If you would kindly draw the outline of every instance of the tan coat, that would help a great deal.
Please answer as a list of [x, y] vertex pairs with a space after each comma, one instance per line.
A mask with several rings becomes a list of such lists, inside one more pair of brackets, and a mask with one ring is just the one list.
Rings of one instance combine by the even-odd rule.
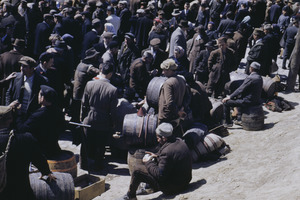
[[183, 103], [184, 96], [186, 91], [186, 84], [184, 79], [176, 75], [176, 76], [168, 78], [164, 83], [161, 90], [159, 98], [159, 106], [158, 117], [159, 123], [166, 122], [167, 122], [178, 125], [177, 119], [178, 120], [179, 119], [178, 112], [181, 108]]
[[91, 125], [91, 128], [95, 130], [108, 131], [112, 129], [113, 125], [113, 119], [115, 119], [116, 112], [115, 112], [118, 101], [117, 94], [117, 88], [110, 84], [107, 79], [100, 78], [99, 80], [89, 81], [86, 86], [84, 92], [82, 100], [81, 120], [83, 120], [83, 123], [86, 124]]

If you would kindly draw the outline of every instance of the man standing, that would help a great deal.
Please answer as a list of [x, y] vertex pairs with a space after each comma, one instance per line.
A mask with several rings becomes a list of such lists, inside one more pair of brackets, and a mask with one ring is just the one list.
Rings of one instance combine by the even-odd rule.
[[177, 65], [173, 59], [166, 59], [161, 65], [161, 69], [163, 70], [163, 74], [168, 78], [164, 83], [161, 90], [159, 97], [158, 116], [159, 124], [164, 122], [171, 123], [175, 129], [174, 132], [175, 135], [181, 136], [182, 132], [180, 125], [180, 118], [186, 115], [183, 110], [183, 106], [184, 98], [186, 91], [186, 83], [184, 79], [176, 74]]
[[219, 48], [211, 52], [208, 62], [209, 78], [207, 87], [206, 91], [210, 97], [213, 93], [215, 98], [219, 97], [219, 95], [222, 95], [224, 88], [226, 82], [230, 81], [229, 73], [234, 69], [235, 65], [235, 61], [234, 54], [233, 50], [227, 47], [227, 39], [224, 37], [222, 37], [218, 39], [218, 44]]
[[[19, 60], [23, 57], [23, 53], [25, 48], [25, 41], [22, 39], [16, 39], [13, 45], [13, 50], [4, 53], [0, 55], [0, 79], [6, 78], [8, 76], [13, 72], [19, 72], [20, 70]], [[1, 92], [2, 96], [2, 101], [1, 105], [4, 105], [5, 103], [5, 93], [7, 89], [8, 88], [3, 88], [3, 91]]]
[[147, 171], [147, 173], [137, 170], [133, 171], [130, 184], [129, 189], [126, 195], [121, 198], [122, 200], [136, 199], [136, 191], [140, 183], [143, 182], [148, 183], [153, 190], [156, 191], [161, 190], [165, 194], [176, 194], [180, 192], [187, 187], [189, 183], [192, 178], [192, 161], [191, 156], [189, 150], [187, 146], [182, 139], [175, 137], [173, 133], [173, 128], [171, 124], [167, 123], [162, 123], [157, 127], [156, 132], [157, 140], [161, 147], [157, 154], [149, 152], [144, 156], [143, 161], [145, 164]]
[[147, 70], [146, 64], [151, 64], [151, 63], [153, 59], [153, 56], [151, 52], [149, 51], [145, 51], [142, 57], [135, 60], [132, 64], [130, 68], [130, 80], [129, 84], [130, 88], [133, 88], [140, 98], [143, 99], [146, 94], [147, 87], [150, 80], [150, 76]]
[[[263, 82], [262, 78], [258, 73], [258, 72], [260, 68], [260, 64], [256, 62], [252, 62], [250, 66], [250, 74], [244, 81], [241, 86], [234, 91], [231, 95], [223, 99], [222, 101], [224, 105], [224, 113], [225, 125], [228, 127], [232, 126], [232, 122], [230, 118], [230, 107], [247, 107], [255, 105], [259, 105], [261, 102], [261, 95]], [[241, 112], [238, 113], [236, 124], [241, 125]]]
[[129, 32], [131, 26], [130, 25], [131, 12], [128, 10], [127, 5], [127, 1], [122, 0], [124, 1], [119, 1], [118, 6], [118, 7], [120, 10], [120, 15], [119, 13], [120, 21], [120, 26], [118, 30], [117, 35], [119, 39], [119, 45], [124, 39], [125, 33]]
[[293, 25], [288, 28], [287, 29], [284, 34], [283, 37], [285, 42], [285, 46], [283, 56], [282, 69], [286, 69], [286, 63], [287, 59], [289, 59], [292, 52], [294, 48], [296, 40], [295, 37], [298, 31], [298, 22], [296, 19], [293, 23]]
[[181, 46], [185, 51], [185, 53], [187, 48], [186, 41], [185, 32], [188, 28], [188, 22], [184, 20], [181, 20], [179, 24], [179, 27], [173, 32], [170, 40], [169, 57], [173, 56], [174, 55], [174, 51], [176, 46]]
[[118, 43], [115, 41], [113, 41], [109, 43], [107, 51], [102, 55], [102, 62], [105, 63], [112, 63], [114, 67], [114, 73], [115, 73], [117, 69], [117, 65], [118, 59], [117, 61], [118, 47]]
[[89, 165], [88, 161], [94, 162], [94, 167], [99, 169], [103, 167], [103, 162], [105, 150], [105, 146], [109, 138], [112, 134], [113, 121], [117, 104], [118, 103], [117, 88], [110, 84], [110, 79], [113, 74], [113, 65], [110, 63], [103, 63], [101, 67], [100, 79], [98, 80], [88, 82], [85, 88], [82, 100], [81, 116], [81, 120], [84, 124], [89, 125], [92, 127], [84, 129], [86, 138], [83, 139], [83, 143], [81, 147], [81, 168], [85, 168]]
[[29, 115], [40, 107], [38, 103], [38, 94], [40, 90], [40, 86], [47, 83], [46, 79], [39, 74], [35, 71], [36, 61], [30, 57], [24, 56], [18, 61], [21, 65], [21, 72], [17, 73], [16, 78], [12, 80], [6, 94], [6, 105], [9, 105], [12, 101], [18, 100], [21, 105], [21, 109], [19, 113], [20, 117], [25, 117]]
[[106, 12], [108, 17], [106, 19], [107, 23], [109, 23], [113, 24], [115, 31], [116, 32], [118, 32], [120, 25], [120, 19], [119, 17], [115, 15], [115, 10], [112, 6], [108, 6], [107, 9], [107, 11]]

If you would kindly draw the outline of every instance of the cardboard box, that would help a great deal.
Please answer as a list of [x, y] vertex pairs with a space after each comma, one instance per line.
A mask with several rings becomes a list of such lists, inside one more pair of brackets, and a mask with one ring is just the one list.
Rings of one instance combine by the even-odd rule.
[[101, 180], [100, 177], [88, 174], [84, 174], [74, 179], [75, 189], [75, 199], [78, 200], [90, 200], [100, 195], [104, 192], [105, 192], [105, 180]]

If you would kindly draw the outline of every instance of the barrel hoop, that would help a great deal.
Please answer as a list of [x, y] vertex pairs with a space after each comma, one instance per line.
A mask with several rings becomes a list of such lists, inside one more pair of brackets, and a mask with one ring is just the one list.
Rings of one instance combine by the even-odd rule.
[[[205, 141], [206, 140], [203, 140], [203, 144], [205, 148], [207, 151], [207, 152], [211, 152], [211, 151], [208, 145]], [[206, 137], [207, 137], [207, 136], [206, 135]]]
[[194, 150], [198, 156], [199, 157], [201, 157], [201, 154], [198, 148], [197, 149], [197, 145], [195, 145], [194, 148]]
[[207, 135], [206, 137], [210, 140], [213, 145], [215, 149], [219, 149], [218, 148], [215, 142], [211, 137]]
[[62, 163], [69, 162], [74, 159], [74, 156], [72, 156], [72, 157], [66, 160], [57, 161], [55, 160], [48, 160], [46, 161], [50, 164], [58, 163]]
[[[144, 120], [142, 120], [142, 122], [140, 126], [140, 129], [138, 137], [139, 139], [141, 136], [141, 135], [144, 123]], [[143, 118], [144, 118], [144, 117], [143, 116]]]
[[150, 115], [148, 115], [147, 117], [146, 115], [145, 129], [145, 135], [144, 133], [145, 141], [145, 147], [147, 144], [147, 132], [148, 126], [147, 128], [148, 124], [148, 123]]
[[65, 172], [75, 169], [73, 168], [77, 168], [77, 164], [71, 167], [72, 168], [62, 169], [51, 169], [52, 172]]

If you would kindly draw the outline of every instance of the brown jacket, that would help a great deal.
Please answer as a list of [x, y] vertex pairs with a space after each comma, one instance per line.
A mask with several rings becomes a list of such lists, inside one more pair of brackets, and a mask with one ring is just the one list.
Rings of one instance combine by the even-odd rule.
[[159, 124], [163, 122], [169, 122], [169, 123], [173, 122], [172, 124], [176, 123], [178, 125], [177, 121], [179, 117], [177, 112], [181, 109], [183, 102], [184, 97], [186, 90], [186, 84], [184, 79], [176, 75], [177, 76], [171, 77], [169, 77], [164, 83], [161, 90], [159, 98], [159, 107], [158, 116]]
[[85, 125], [86, 124], [91, 125], [91, 128], [95, 130], [108, 131], [112, 129], [113, 125], [113, 119], [115, 119], [115, 112], [118, 101], [117, 94], [117, 88], [110, 84], [109, 80], [102, 78], [98, 79], [100, 80], [89, 81], [86, 86], [84, 92], [82, 100], [82, 106], [81, 119]]

